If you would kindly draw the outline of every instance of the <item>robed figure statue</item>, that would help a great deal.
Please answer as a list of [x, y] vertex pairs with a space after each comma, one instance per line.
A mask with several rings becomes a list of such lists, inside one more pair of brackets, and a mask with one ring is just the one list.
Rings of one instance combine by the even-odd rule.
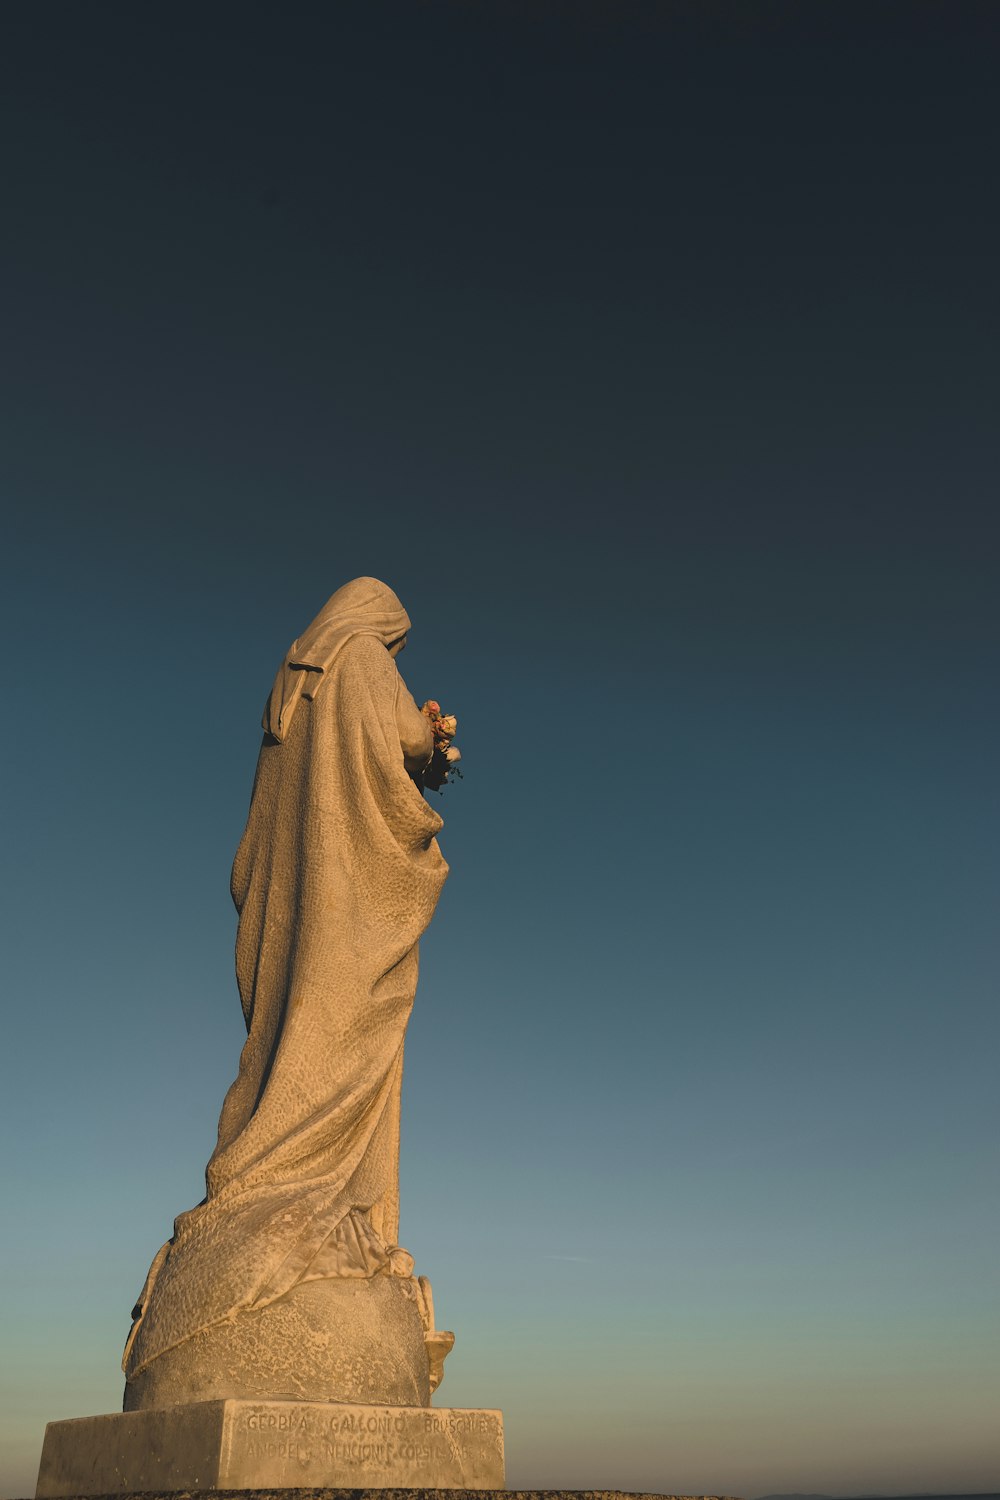
[[435, 1331], [429, 1285], [397, 1242], [400, 1095], [404, 1038], [417, 984], [419, 938], [431, 919], [448, 870], [434, 837], [443, 824], [418, 785], [432, 752], [432, 728], [408, 692], [395, 665], [411, 622], [392, 590], [373, 578], [358, 578], [337, 591], [288, 651], [269, 696], [248, 821], [233, 864], [232, 893], [239, 915], [235, 968], [248, 1032], [236, 1079], [225, 1098], [202, 1203], [176, 1218], [173, 1236], [152, 1261], [124, 1355], [126, 1410], [231, 1396], [275, 1396], [426, 1406], [453, 1336]]

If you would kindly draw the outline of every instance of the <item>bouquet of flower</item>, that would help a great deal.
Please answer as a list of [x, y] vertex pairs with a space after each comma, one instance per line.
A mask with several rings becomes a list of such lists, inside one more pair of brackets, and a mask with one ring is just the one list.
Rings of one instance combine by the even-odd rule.
[[423, 774], [423, 785], [437, 791], [455, 775], [461, 780], [462, 774], [458, 764], [462, 759], [460, 750], [452, 743], [457, 729], [456, 716], [442, 714], [440, 704], [434, 700], [427, 700], [420, 709], [430, 721], [434, 738], [434, 747], [431, 760]]

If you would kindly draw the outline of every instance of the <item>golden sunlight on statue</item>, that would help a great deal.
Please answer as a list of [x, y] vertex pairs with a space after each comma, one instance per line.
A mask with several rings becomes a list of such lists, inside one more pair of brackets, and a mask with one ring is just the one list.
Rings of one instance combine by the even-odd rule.
[[359, 578], [337, 591], [285, 656], [267, 703], [248, 821], [232, 867], [232, 893], [239, 915], [235, 968], [248, 1033], [237, 1075], [223, 1105], [203, 1203], [176, 1218], [173, 1236], [155, 1257], [139, 1300], [123, 1361], [126, 1411], [234, 1397], [427, 1406], [454, 1336], [435, 1330], [429, 1282], [413, 1276], [413, 1258], [398, 1244], [400, 1092], [405, 1034], [417, 985], [419, 937], [430, 921], [448, 870], [435, 838], [443, 822], [423, 797], [423, 783], [438, 787], [455, 766], [454, 723], [432, 700], [419, 710], [396, 669], [411, 623], [393, 591], [373, 578]]

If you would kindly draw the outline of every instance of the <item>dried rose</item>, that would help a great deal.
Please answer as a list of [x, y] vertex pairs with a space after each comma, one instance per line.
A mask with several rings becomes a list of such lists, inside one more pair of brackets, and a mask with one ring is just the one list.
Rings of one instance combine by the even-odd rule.
[[457, 718], [453, 715], [448, 715], [439, 717], [437, 726], [438, 732], [449, 738], [453, 737], [457, 730]]

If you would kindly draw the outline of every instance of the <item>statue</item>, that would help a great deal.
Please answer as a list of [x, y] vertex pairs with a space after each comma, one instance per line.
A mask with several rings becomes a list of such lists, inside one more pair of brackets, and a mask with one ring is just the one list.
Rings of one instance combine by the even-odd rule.
[[285, 656], [268, 701], [248, 820], [233, 866], [232, 891], [239, 916], [235, 969], [248, 1032], [237, 1075], [224, 1100], [203, 1202], [180, 1216], [149, 1270], [123, 1356], [124, 1412], [49, 1423], [41, 1456], [35, 1500], [128, 1493], [393, 1488], [496, 1490], [504, 1485], [503, 1420], [499, 1410], [430, 1408], [454, 1335], [436, 1330], [430, 1286], [398, 1242], [400, 1094], [404, 1039], [417, 984], [418, 947], [448, 872], [435, 838], [443, 822], [422, 795], [456, 770], [455, 721], [431, 699], [418, 710], [395, 666], [411, 624], [393, 591], [373, 578], [358, 578], [336, 592]]
[[423, 797], [420, 781], [434, 750], [432, 728], [401, 680], [395, 659], [406, 643], [410, 620], [392, 590], [373, 578], [359, 578], [339, 589], [288, 651], [270, 694], [248, 820], [232, 869], [232, 893], [239, 915], [235, 968], [248, 1033], [236, 1079], [225, 1097], [202, 1203], [176, 1218], [173, 1237], [156, 1255], [137, 1304], [123, 1360], [126, 1412], [219, 1398], [249, 1397], [427, 1406], [454, 1336], [434, 1329], [430, 1288], [398, 1241], [400, 1096], [404, 1039], [417, 983], [419, 937], [430, 921], [448, 870], [435, 839], [443, 821]]

